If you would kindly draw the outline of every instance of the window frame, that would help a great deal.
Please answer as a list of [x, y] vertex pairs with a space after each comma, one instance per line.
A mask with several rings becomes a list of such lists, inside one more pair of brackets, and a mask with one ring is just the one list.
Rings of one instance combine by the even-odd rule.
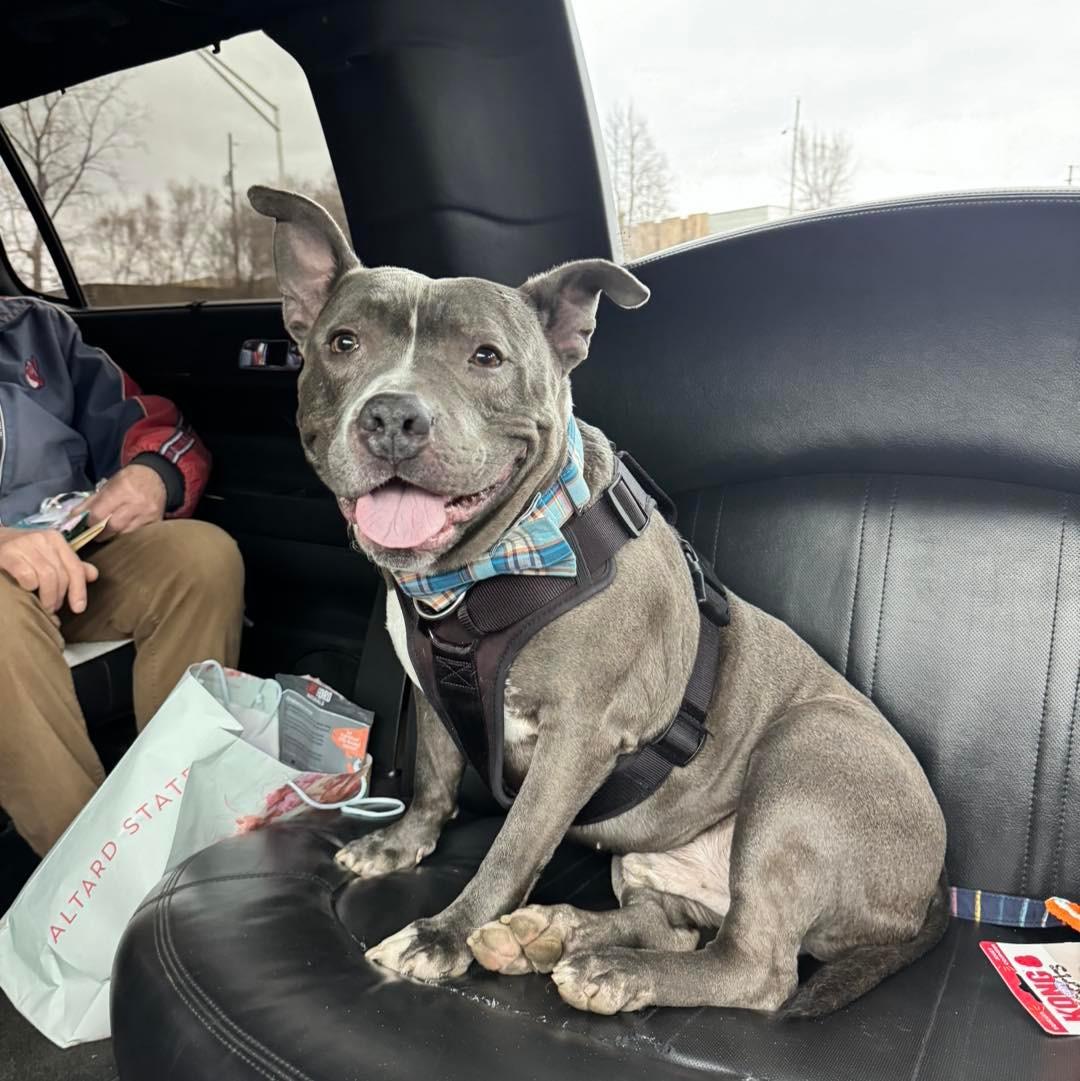
[[42, 202], [40, 196], [4, 126], [0, 122], [0, 161], [7, 170], [32, 217], [59, 276], [65, 295], [61, 298], [39, 292], [26, 284], [15, 270], [6, 251], [0, 242], [0, 256], [10, 276], [26, 295], [38, 297], [55, 303], [60, 300], [80, 309], [88, 308], [86, 298], [54, 224]]

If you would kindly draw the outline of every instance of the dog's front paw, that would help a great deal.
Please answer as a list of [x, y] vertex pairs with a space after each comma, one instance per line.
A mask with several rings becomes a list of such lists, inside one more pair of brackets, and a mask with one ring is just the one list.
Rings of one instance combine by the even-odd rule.
[[374, 832], [347, 844], [336, 853], [335, 862], [359, 877], [366, 878], [375, 877], [414, 867], [435, 849], [437, 837], [425, 832], [391, 827]]
[[426, 981], [435, 981], [459, 976], [465, 973], [473, 958], [466, 944], [466, 934], [440, 925], [433, 919], [421, 919], [412, 923], [367, 951], [366, 956], [368, 960], [403, 975]]
[[518, 975], [532, 972], [549, 973], [558, 961], [572, 949], [577, 935], [589, 915], [564, 904], [552, 906], [529, 905], [479, 928], [469, 936], [468, 944], [476, 960], [485, 968], [506, 975]]
[[640, 951], [619, 947], [607, 947], [578, 953], [566, 958], [555, 966], [551, 976], [563, 1000], [579, 1010], [608, 1015], [618, 1012], [639, 1010], [655, 1002], [654, 978]]

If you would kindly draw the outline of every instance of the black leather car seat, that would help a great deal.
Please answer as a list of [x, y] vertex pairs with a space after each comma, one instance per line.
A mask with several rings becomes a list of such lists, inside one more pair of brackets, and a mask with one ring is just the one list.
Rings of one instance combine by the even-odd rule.
[[[688, 247], [637, 265], [654, 298], [639, 313], [602, 312], [594, 355], [575, 375], [577, 410], [634, 453], [679, 500], [682, 527], [734, 591], [787, 620], [889, 715], [919, 754], [947, 813], [950, 877], [960, 886], [1034, 897], [1080, 893], [1080, 835], [1066, 820], [1080, 797], [1080, 738], [1075, 738], [1080, 667], [1080, 197], [1012, 194], [931, 199], [825, 214]], [[289, 1079], [691, 1078], [702, 1074], [779, 1079], [1010, 1078], [1071, 1081], [1080, 1075], [1080, 1045], [1044, 1036], [1016, 1005], [977, 947], [980, 937], [1035, 941], [1040, 935], [954, 921], [939, 948], [847, 1009], [820, 1021], [784, 1023], [732, 1009], [654, 1010], [611, 1018], [588, 1017], [566, 1007], [544, 977], [500, 978], [477, 972], [441, 987], [412, 984], [368, 965], [362, 949], [410, 920], [440, 910], [469, 879], [498, 827], [498, 818], [473, 818], [451, 827], [434, 855], [414, 871], [372, 881], [353, 881], [331, 861], [348, 828], [335, 819], [295, 824], [215, 845], [169, 875], [135, 915], [116, 961], [113, 992], [114, 1046], [123, 1081], [216, 1077]], [[536, 899], [611, 905], [607, 859], [564, 845], [538, 887]]]

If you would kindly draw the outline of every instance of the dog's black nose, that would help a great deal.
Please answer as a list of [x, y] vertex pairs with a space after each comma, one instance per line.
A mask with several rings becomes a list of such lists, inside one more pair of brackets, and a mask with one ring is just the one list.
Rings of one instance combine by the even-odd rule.
[[376, 457], [397, 461], [414, 457], [428, 441], [433, 421], [431, 411], [419, 397], [413, 394], [386, 393], [373, 396], [362, 407], [358, 420], [362, 438]]

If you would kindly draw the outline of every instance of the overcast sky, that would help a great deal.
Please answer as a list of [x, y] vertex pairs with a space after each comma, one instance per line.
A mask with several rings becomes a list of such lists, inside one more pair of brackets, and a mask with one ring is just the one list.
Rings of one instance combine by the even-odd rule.
[[[237, 190], [242, 191], [253, 182], [276, 180], [276, 156], [274, 132], [235, 91], [231, 89], [193, 53], [137, 68], [127, 75], [127, 94], [132, 100], [145, 103], [147, 118], [142, 128], [143, 151], [128, 156], [122, 168], [134, 188], [162, 188], [169, 179], [192, 177], [220, 188], [227, 169], [227, 136], [231, 131], [236, 141], [234, 152]], [[319, 179], [332, 168], [306, 78], [294, 59], [260, 32], [222, 42], [221, 59], [280, 107], [286, 169], [290, 175], [304, 179]]]
[[[848, 135], [857, 165], [851, 201], [969, 188], [1062, 185], [1069, 162], [1076, 163], [1080, 191], [1080, 2], [1076, 0], [911, 0], [887, 5], [859, 0], [762, 0], [742, 4], [706, 0], [575, 0], [575, 13], [594, 94], [601, 117], [614, 102], [631, 100], [647, 120], [674, 173], [673, 209], [679, 213], [728, 210], [765, 203], [786, 205], [791, 135], [780, 134], [791, 122], [795, 98], [801, 95], [804, 126]], [[193, 54], [137, 69], [128, 76], [130, 97], [148, 104], [143, 151], [127, 157], [123, 169], [127, 193], [163, 187], [168, 179], [193, 176], [220, 189], [226, 168], [226, 132], [237, 136], [237, 187], [277, 178], [273, 132]], [[315, 180], [331, 168], [306, 81], [295, 61], [260, 33], [224, 42], [222, 57], [282, 107], [287, 171], [293, 176]]]
[[885, 4], [871, 0], [760, 0], [738, 3], [703, 0], [575, 0], [574, 9], [600, 115], [614, 102], [630, 99], [648, 119], [657, 143], [666, 152], [676, 181], [675, 208], [678, 212], [725, 210], [768, 202], [786, 204], [790, 138], [780, 132], [791, 123], [796, 95], [802, 98], [802, 121], [809, 127], [846, 132], [854, 147], [857, 166], [852, 199], [858, 201], [937, 191], [1008, 186], [1062, 186], [1071, 161], [1080, 191], [1080, 4], [1075, 0], [907, 0]]

